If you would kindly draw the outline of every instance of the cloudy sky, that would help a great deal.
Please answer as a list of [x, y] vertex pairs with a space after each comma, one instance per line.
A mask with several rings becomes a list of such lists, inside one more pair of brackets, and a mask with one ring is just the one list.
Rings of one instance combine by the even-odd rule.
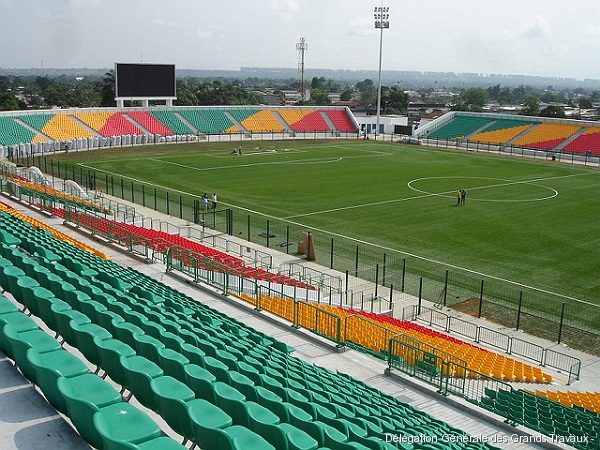
[[[0, 0], [0, 68], [112, 68], [116, 62], [175, 63], [179, 69], [226, 69], [237, 70], [241, 67], [277, 67], [294, 68], [298, 66], [297, 42], [304, 36], [308, 45], [304, 65], [311, 69], [377, 69], [379, 60], [379, 31], [374, 29], [373, 8], [382, 4], [380, 0], [97, 0]], [[383, 33], [383, 69], [533, 75], [600, 79], [600, 8], [598, 0], [495, 0], [386, 0], [383, 6], [389, 6], [391, 27]]]

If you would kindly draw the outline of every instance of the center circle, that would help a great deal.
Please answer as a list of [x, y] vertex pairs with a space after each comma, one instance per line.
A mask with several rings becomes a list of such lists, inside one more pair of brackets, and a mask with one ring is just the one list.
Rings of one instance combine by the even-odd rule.
[[[455, 199], [458, 190], [463, 189], [467, 191], [469, 200], [484, 202], [524, 202], [541, 201], [551, 199], [558, 195], [558, 191], [550, 187], [538, 184], [533, 181], [518, 181], [492, 177], [456, 176], [443, 176], [441, 177], [426, 177], [414, 179], [408, 182], [407, 186], [412, 190], [428, 196], [435, 196]], [[523, 189], [524, 185], [532, 189]]]

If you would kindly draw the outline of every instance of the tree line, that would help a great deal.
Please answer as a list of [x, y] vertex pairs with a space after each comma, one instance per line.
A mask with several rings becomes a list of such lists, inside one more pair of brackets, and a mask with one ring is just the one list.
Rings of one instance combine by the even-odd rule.
[[[45, 109], [53, 107], [68, 108], [115, 107], [115, 82], [114, 71], [108, 71], [103, 76], [95, 75], [76, 77], [71, 75], [51, 76], [0, 76], [0, 111], [35, 109]], [[600, 91], [585, 92], [583, 88], [569, 89], [554, 89], [551, 85], [544, 89], [536, 89], [526, 86], [512, 87], [498, 85], [486, 88], [443, 88], [444, 94], [432, 87], [420, 89], [416, 94], [422, 103], [445, 103], [453, 110], [478, 112], [491, 103], [498, 105], [521, 105], [521, 114], [536, 116], [561, 117], [565, 114], [562, 105], [584, 109], [591, 109], [600, 102]], [[177, 78], [177, 99], [173, 104], [177, 106], [251, 105], [264, 105], [266, 92], [277, 98], [280, 104], [284, 104], [284, 90], [296, 91], [299, 87], [298, 79], [281, 80], [250, 78], [243, 80], [219, 78], [215, 79], [204, 79], [193, 77]], [[351, 84], [314, 76], [306, 86], [310, 91], [309, 99], [296, 104], [325, 106], [331, 104], [331, 94], [338, 94], [341, 101], [350, 102], [355, 107], [368, 112], [375, 112], [378, 92], [376, 83], [369, 79]], [[381, 113], [386, 114], [406, 114], [411, 98], [398, 82], [391, 86], [381, 86]], [[136, 106], [135, 102], [126, 102], [126, 106]], [[541, 109], [541, 103], [551, 104]], [[447, 92], [454, 92], [449, 98]]]

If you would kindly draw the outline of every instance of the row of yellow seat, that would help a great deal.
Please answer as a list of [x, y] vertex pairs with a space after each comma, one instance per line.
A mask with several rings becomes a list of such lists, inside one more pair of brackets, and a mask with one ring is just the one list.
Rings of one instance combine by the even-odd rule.
[[600, 414], [600, 392], [563, 391], [535, 390], [534, 392], [536, 395], [544, 397], [570, 407], [578, 406]]
[[52, 234], [55, 238], [68, 243], [76, 247], [89, 252], [104, 259], [112, 259], [103, 252], [76, 239], [66, 234], [59, 231], [43, 222], [24, 214], [17, 210], [7, 205], [0, 202], [0, 211], [5, 212], [22, 220], [27, 223], [31, 224], [35, 228], [44, 230]]
[[[351, 314], [340, 308], [329, 305], [312, 305], [311, 308], [299, 308], [298, 325], [306, 328], [315, 330], [330, 337], [336, 337], [338, 331], [334, 322], [326, 320], [318, 321], [314, 310], [315, 307], [341, 318], [345, 325], [340, 328], [340, 341], [350, 341], [376, 352], [388, 351], [389, 342], [392, 337], [398, 335], [407, 335], [414, 339], [411, 344], [421, 342], [456, 358], [455, 362], [460, 365], [463, 360], [470, 370], [466, 375], [476, 378], [480, 373], [500, 380], [537, 383], [550, 383], [554, 378], [537, 367], [524, 363], [513, 358], [472, 345], [461, 344], [438, 336], [432, 336], [412, 329], [408, 329], [388, 323], [377, 323], [367, 319], [353, 320], [349, 318]], [[294, 300], [261, 294], [260, 299], [260, 307], [292, 322], [294, 321]], [[246, 301], [251, 301], [252, 297], [244, 294]], [[398, 355], [406, 359], [406, 355]], [[463, 375], [461, 370], [457, 375]]]

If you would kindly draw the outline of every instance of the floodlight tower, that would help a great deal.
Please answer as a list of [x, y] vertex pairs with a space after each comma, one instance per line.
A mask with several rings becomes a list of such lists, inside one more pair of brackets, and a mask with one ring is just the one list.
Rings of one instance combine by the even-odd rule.
[[381, 97], [381, 79], [382, 57], [383, 29], [389, 29], [389, 7], [384, 7], [382, 3], [382, 6], [376, 7], [374, 9], [374, 27], [380, 30], [379, 60], [378, 79], [377, 106], [377, 115], [375, 135], [375, 139], [377, 139], [377, 134], [379, 133], [380, 125]]
[[304, 55], [307, 48], [307, 44], [304, 37], [301, 37], [299, 42], [296, 44], [296, 48], [299, 53], [298, 67], [298, 71], [300, 75], [301, 79], [300, 87], [301, 95], [301, 102], [304, 103], [305, 99], [305, 91], [304, 70], [305, 66], [304, 65]]

